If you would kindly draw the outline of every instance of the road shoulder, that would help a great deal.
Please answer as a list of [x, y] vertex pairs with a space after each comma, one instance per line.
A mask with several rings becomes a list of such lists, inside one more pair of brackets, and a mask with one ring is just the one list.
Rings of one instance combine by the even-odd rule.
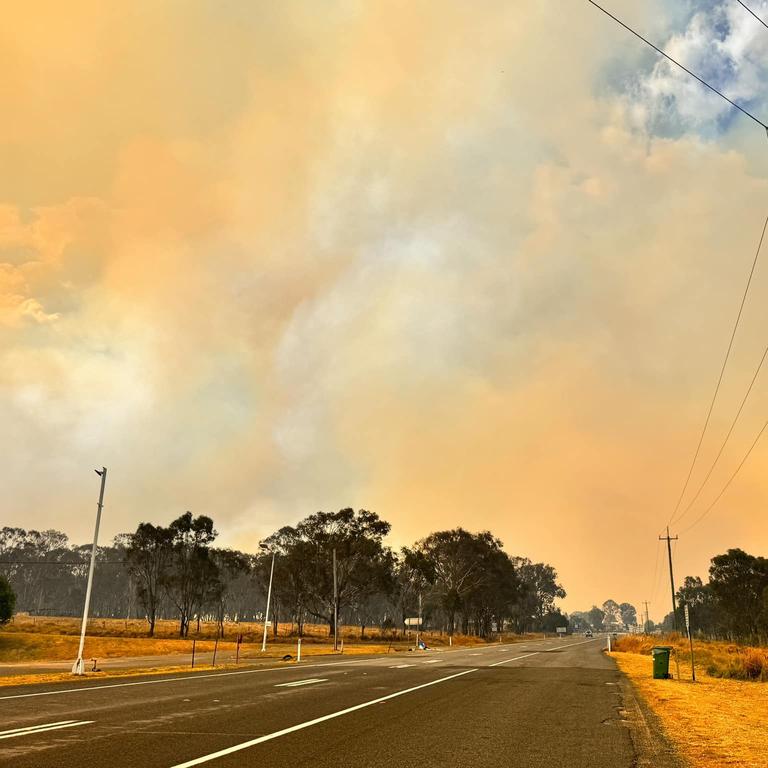
[[628, 728], [636, 756], [635, 768], [686, 768], [689, 764], [680, 754], [676, 747], [667, 736], [660, 718], [652, 711], [636, 686], [620, 667], [615, 664], [620, 673], [620, 715]]

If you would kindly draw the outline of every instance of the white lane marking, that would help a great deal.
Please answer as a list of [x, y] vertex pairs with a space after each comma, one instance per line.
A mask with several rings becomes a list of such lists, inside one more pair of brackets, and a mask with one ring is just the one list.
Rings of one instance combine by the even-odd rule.
[[315, 678], [309, 679], [289, 682], [280, 684], [276, 684], [275, 687], [294, 687], [313, 684], [327, 681], [327, 679], [322, 679]]
[[565, 648], [593, 642], [595, 642], [595, 639], [586, 640], [574, 643], [570, 643], [565, 645], [560, 645], [541, 651], [543, 653], [549, 652], [557, 650], [561, 648]]
[[[296, 671], [296, 666], [275, 667], [202, 674], [196, 674], [170, 678], [165, 678], [92, 686], [87, 686], [68, 689], [59, 689], [48, 691], [0, 696], [0, 701], [6, 700], [73, 693], [165, 683], [212, 678], [273, 672], [278, 671]], [[379, 660], [369, 658], [352, 661], [307, 664], [302, 663], [301, 668], [304, 669], [322, 667], [359, 664]]]
[[545, 649], [520, 656], [500, 661], [489, 665], [491, 667], [497, 666], [525, 658], [535, 655], [551, 652], [551, 651], [569, 647], [576, 646], [595, 641], [593, 640], [589, 640], [585, 641], [577, 642], [558, 646], [554, 648]]
[[475, 672], [476, 668], [457, 673], [406, 689], [307, 721], [221, 750], [174, 766], [171, 768], [188, 768], [226, 756], [251, 747], [304, 729], [389, 700]]
[[66, 720], [64, 721], [58, 721], [54, 723], [36, 725], [0, 731], [0, 736], [5, 735], [34, 730], [40, 728], [62, 725], [78, 722], [74, 720]]
[[399, 665], [395, 665], [394, 667], [390, 667], [392, 668], [401, 669], [411, 667], [415, 665], [411, 664], [401, 664]]
[[429, 659], [431, 660], [426, 660], [422, 662], [425, 664], [431, 664], [438, 663], [442, 660], [440, 659]]
[[494, 667], [514, 661], [529, 657], [538, 654], [538, 652], [531, 653], [512, 658], [503, 660], [489, 665], [490, 667]]
[[[36, 697], [66, 694], [147, 685], [230, 676], [256, 674], [280, 671], [295, 670], [295, 666], [287, 666], [263, 668], [201, 674], [196, 674], [167, 678], [163, 678], [122, 683], [117, 683], [94, 686], [88, 686], [66, 689], [58, 689], [46, 691], [0, 696], [0, 701]], [[387, 662], [386, 658], [371, 657], [352, 661], [329, 662], [308, 664], [302, 663], [302, 669], [381, 662]], [[465, 653], [468, 649], [465, 647], [439, 651], [444, 654], [453, 653]], [[482, 650], [501, 650], [503, 649], [492, 646]], [[504, 645], [504, 648], [513, 647], [518, 644], [510, 643]]]
[[0, 732], [0, 739], [5, 739], [29, 735], [33, 735], [50, 731], [90, 724], [95, 721], [75, 721], [69, 720], [35, 726], [31, 726], [26, 728], [14, 729]]

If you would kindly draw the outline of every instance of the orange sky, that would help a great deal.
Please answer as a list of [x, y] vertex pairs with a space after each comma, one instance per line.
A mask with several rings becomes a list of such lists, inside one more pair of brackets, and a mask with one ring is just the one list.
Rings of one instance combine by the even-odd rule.
[[[0, 449], [3, 453], [1, 524], [65, 529], [77, 542], [90, 537], [98, 481], [89, 468], [106, 464], [110, 471], [103, 536], [130, 529], [141, 519], [168, 520], [187, 509], [212, 515], [225, 543], [251, 549], [261, 536], [320, 508], [369, 507], [393, 523], [393, 545], [405, 544], [439, 527], [491, 528], [511, 552], [554, 563], [569, 594], [566, 609], [588, 608], [593, 602], [653, 599], [652, 614], [661, 617], [669, 601], [656, 538], [671, 513], [694, 449], [768, 205], [766, 138], [746, 119], [714, 133], [697, 126], [666, 132], [642, 123], [650, 108], [615, 70], [650, 74], [654, 63], [585, 4], [378, 2], [296, 3], [73, 3], [16, 6], [0, 32], [0, 168]], [[759, 446], [719, 506], [678, 543], [676, 573], [705, 575], [709, 557], [732, 545], [767, 554], [765, 446]], [[766, 343], [768, 262], [759, 266], [695, 483], [711, 459]], [[759, 380], [718, 469], [681, 529], [713, 498], [768, 415], [767, 379]], [[617, 2], [614, 10], [665, 39], [665, 3]]]

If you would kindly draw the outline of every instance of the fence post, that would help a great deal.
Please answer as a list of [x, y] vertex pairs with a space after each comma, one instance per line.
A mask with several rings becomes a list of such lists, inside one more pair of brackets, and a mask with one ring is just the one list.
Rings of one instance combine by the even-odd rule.
[[236, 664], [240, 663], [239, 662], [240, 647], [242, 640], [242, 634], [238, 634], [237, 638], [236, 647]]
[[192, 658], [191, 667], [194, 668], [195, 662], [195, 657], [196, 639], [193, 639], [192, 652]]
[[217, 651], [218, 642], [219, 638], [217, 637], [215, 641], [215, 642], [212, 661], [212, 666], [214, 666], [215, 667]]

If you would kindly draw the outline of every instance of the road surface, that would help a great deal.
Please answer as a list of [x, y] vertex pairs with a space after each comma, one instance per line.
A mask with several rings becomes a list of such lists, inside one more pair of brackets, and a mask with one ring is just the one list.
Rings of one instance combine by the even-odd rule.
[[418, 766], [490, 768], [511, 767], [626, 768], [676, 765], [611, 660], [602, 656], [602, 639], [567, 638], [526, 643], [369, 657], [340, 658], [231, 671], [0, 689], [0, 764], [17, 768], [131, 766], [146, 768], [227, 768], [268, 765], [272, 768], [307, 765], [314, 768]]

